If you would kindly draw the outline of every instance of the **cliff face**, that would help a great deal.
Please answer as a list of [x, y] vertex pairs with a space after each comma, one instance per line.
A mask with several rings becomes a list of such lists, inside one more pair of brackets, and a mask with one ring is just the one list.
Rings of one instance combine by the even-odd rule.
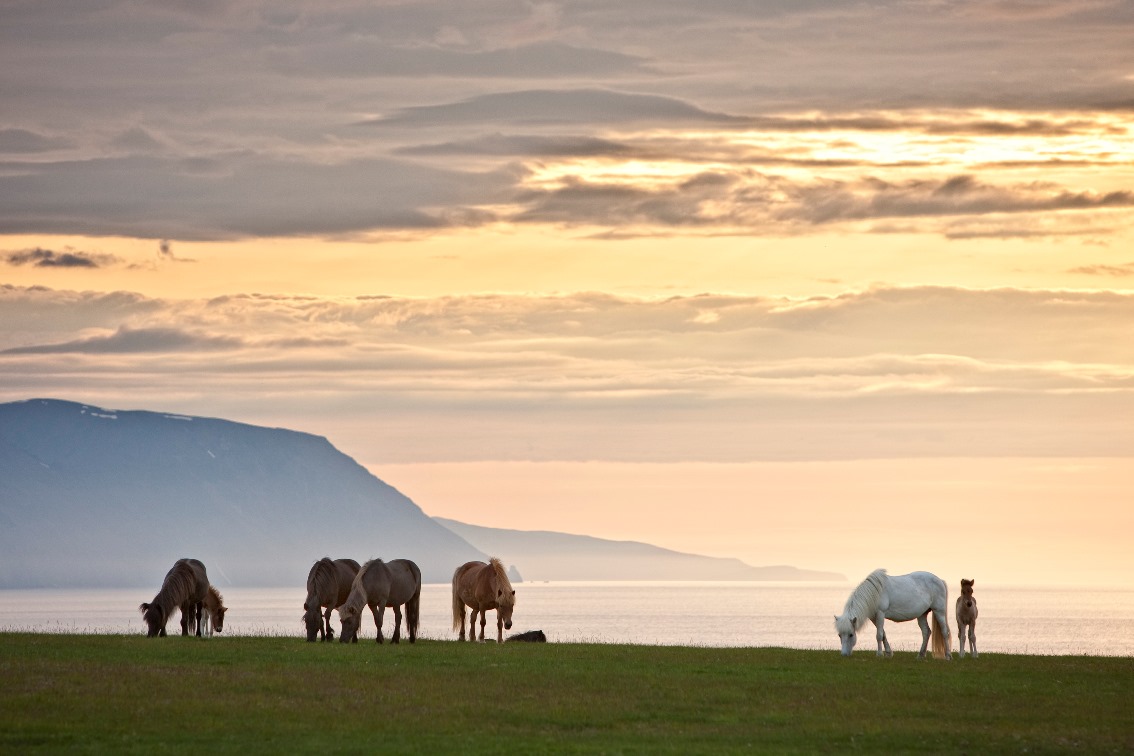
[[178, 557], [192, 556], [203, 560], [215, 585], [304, 586], [310, 564], [322, 556], [349, 556], [361, 562], [374, 557], [412, 559], [420, 565], [425, 582], [447, 582], [457, 564], [486, 555], [424, 514], [417, 505], [332, 446], [325, 438], [292, 431], [252, 426], [222, 420], [138, 411], [122, 412], [62, 401], [37, 399], [0, 405], [0, 588], [154, 586]]

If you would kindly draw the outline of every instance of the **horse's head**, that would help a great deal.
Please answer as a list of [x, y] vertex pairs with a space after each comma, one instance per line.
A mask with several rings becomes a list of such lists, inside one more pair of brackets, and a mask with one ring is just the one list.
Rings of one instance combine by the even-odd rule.
[[857, 639], [857, 629], [858, 625], [857, 618], [848, 616], [844, 614], [840, 616], [835, 616], [835, 626], [838, 634], [841, 640], [841, 654], [844, 656], [850, 656], [855, 646]]
[[305, 623], [307, 631], [307, 641], [312, 642], [316, 641], [317, 637], [323, 630], [323, 617], [320, 611], [321, 607], [317, 606], [312, 606], [309, 602], [305, 602], [303, 619]]
[[227, 611], [227, 607], [221, 607], [214, 611], [210, 612], [213, 628], [215, 632], [223, 632], [223, 627], [225, 614]]
[[960, 603], [965, 609], [972, 610], [975, 605], [975, 601], [973, 587], [975, 583], [975, 579], [971, 580], [961, 579], [961, 594]]
[[139, 607], [148, 626], [147, 637], [152, 637], [159, 636], [164, 629], [165, 623], [164, 613], [162, 609], [159, 605], [146, 603], [142, 603]]
[[357, 609], [345, 605], [339, 608], [340, 624], [341, 628], [340, 633], [340, 643], [357, 642], [357, 635], [361, 621], [361, 607]]
[[498, 587], [496, 604], [498, 617], [503, 623], [504, 628], [510, 630], [512, 626], [512, 617], [515, 601], [515, 590], [512, 590], [510, 596], [505, 596], [505, 590]]

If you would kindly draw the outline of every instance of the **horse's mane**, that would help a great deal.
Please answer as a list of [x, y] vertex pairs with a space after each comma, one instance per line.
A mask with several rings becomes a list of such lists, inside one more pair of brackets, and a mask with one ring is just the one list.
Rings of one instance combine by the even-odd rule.
[[876, 569], [854, 590], [848, 598], [844, 608], [844, 614], [838, 620], [849, 624], [852, 618], [856, 621], [853, 629], [857, 631], [871, 618], [875, 616], [888, 576], [885, 569]]
[[210, 584], [204, 603], [208, 606], [219, 609], [224, 607], [222, 595], [214, 586]]
[[184, 562], [178, 561], [167, 575], [159, 592], [155, 597], [152, 604], [159, 606], [167, 619], [172, 614], [173, 610], [179, 608], [186, 599], [191, 595], [196, 584], [196, 576], [191, 566]]
[[375, 558], [367, 561], [360, 569], [353, 580], [350, 592], [345, 602], [338, 608], [341, 616], [345, 608], [355, 613], [361, 615], [362, 609], [366, 601], [366, 592], [363, 587], [364, 583], [364, 576], [370, 566], [375, 563], [382, 563], [381, 558]]
[[334, 562], [328, 557], [323, 557], [313, 565], [309, 573], [308, 582], [309, 599], [313, 597], [317, 601], [326, 595], [334, 595], [337, 590], [337, 578]]
[[497, 557], [491, 557], [489, 564], [495, 574], [498, 586], [502, 591], [502, 600], [497, 602], [506, 605], [514, 605], [514, 592], [503, 564]]

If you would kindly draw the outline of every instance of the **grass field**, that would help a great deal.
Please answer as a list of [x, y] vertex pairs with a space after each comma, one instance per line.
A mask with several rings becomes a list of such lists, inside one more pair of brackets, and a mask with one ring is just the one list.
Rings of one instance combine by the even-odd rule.
[[1134, 753], [1134, 659], [1121, 657], [1045, 657], [986, 654], [977, 660], [919, 662], [912, 653], [885, 660], [863, 651], [846, 660], [833, 651], [568, 644], [466, 644], [438, 640], [398, 645], [306, 644], [301, 638], [146, 638], [139, 636], [0, 634], [0, 751], [152, 752], [201, 750], [205, 752], [533, 753], [928, 752], [969, 753]]

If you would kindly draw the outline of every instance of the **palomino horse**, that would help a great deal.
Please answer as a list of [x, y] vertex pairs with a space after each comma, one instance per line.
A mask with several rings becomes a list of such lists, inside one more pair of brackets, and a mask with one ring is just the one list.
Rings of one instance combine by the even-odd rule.
[[955, 615], [958, 627], [959, 649], [959, 657], [964, 659], [965, 653], [966, 628], [967, 626], [967, 636], [971, 646], [971, 654], [973, 658], [979, 658], [976, 643], [975, 625], [978, 615], [978, 609], [973, 590], [975, 579], [971, 580], [961, 579], [961, 595], [956, 600]]
[[899, 622], [917, 619], [923, 635], [919, 658], [924, 659], [931, 633], [927, 617], [932, 611], [933, 619], [932, 636], [934, 658], [951, 659], [949, 631], [947, 616], [947, 586], [941, 579], [928, 572], [917, 572], [899, 576], [888, 576], [883, 568], [871, 573], [852, 593], [846, 603], [843, 614], [835, 617], [835, 625], [842, 642], [842, 655], [850, 657], [857, 639], [857, 631], [869, 620], [876, 625], [877, 656], [892, 656], [891, 648], [885, 633], [884, 624], [886, 619]]
[[223, 632], [224, 617], [227, 610], [223, 603], [223, 597], [215, 587], [210, 584], [204, 599], [197, 607], [197, 636], [211, 637], [214, 632]]
[[406, 606], [406, 624], [410, 643], [414, 643], [418, 632], [420, 613], [421, 574], [417, 565], [409, 560], [399, 558], [385, 564], [381, 559], [374, 559], [367, 562], [359, 571], [352, 584], [351, 590], [345, 602], [338, 608], [341, 627], [340, 642], [357, 642], [363, 607], [368, 605], [373, 613], [377, 632], [377, 643], [383, 643], [382, 625], [385, 608], [390, 607], [394, 609], [395, 627], [391, 642], [399, 644], [402, 617], [401, 604]]
[[[314, 563], [307, 578], [307, 596], [303, 605], [305, 612], [303, 617], [306, 625], [308, 642], [315, 642], [316, 636], [325, 641], [332, 641], [334, 636], [330, 621], [332, 611], [342, 605], [349, 596], [354, 579], [360, 569], [359, 564], [352, 559], [333, 559], [325, 557]], [[320, 612], [325, 607], [325, 613]]]
[[478, 612], [480, 616], [480, 641], [484, 640], [487, 611], [493, 609], [497, 612], [498, 643], [504, 643], [503, 629], [511, 629], [515, 598], [515, 592], [499, 559], [492, 557], [488, 564], [478, 561], [472, 561], [464, 564], [455, 571], [452, 580], [453, 630], [460, 630], [459, 640], [465, 640], [465, 605], [472, 609], [469, 619], [469, 641], [476, 640], [475, 624]]
[[150, 603], [141, 603], [140, 609], [148, 626], [147, 637], [166, 636], [165, 627], [174, 609], [181, 609], [181, 627], [183, 636], [189, 635], [189, 619], [196, 620], [196, 606], [204, 600], [210, 586], [205, 567], [198, 559], [179, 559], [168, 572], [158, 593]]

